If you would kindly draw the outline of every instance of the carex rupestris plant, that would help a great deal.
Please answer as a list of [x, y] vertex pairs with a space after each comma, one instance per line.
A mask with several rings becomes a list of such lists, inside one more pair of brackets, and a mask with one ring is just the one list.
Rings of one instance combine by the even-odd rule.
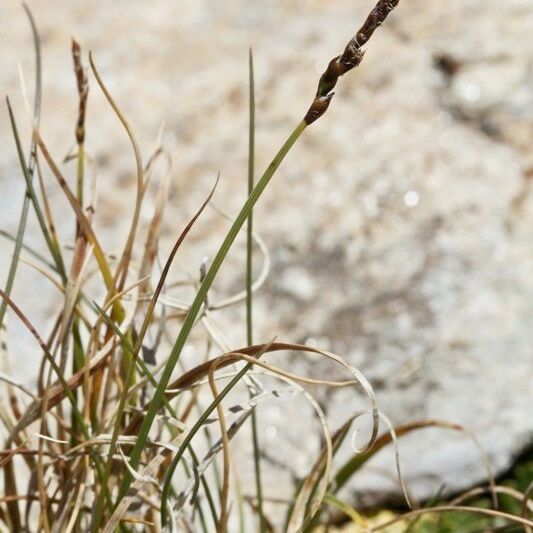
[[[432, 426], [465, 432], [464, 428], [436, 420], [420, 420], [394, 429], [379, 410], [371, 385], [360, 371], [335, 354], [313, 347], [268, 338], [256, 344], [253, 333], [253, 296], [268, 275], [268, 250], [252, 224], [252, 212], [287, 154], [306, 129], [326, 113], [339, 78], [362, 63], [365, 46], [400, 0], [379, 1], [341, 54], [329, 61], [309, 108], [261, 176], [254, 180], [255, 114], [253, 63], [250, 52], [250, 114], [247, 198], [210, 264], [202, 263], [200, 277], [179, 283], [195, 291], [189, 302], [173, 297], [170, 272], [185, 240], [214, 197], [218, 177], [193, 216], [177, 233], [168, 258], [161, 260], [159, 244], [172, 173], [172, 159], [160, 139], [145, 163], [131, 126], [105, 82], [91, 53], [86, 63], [80, 45], [73, 40], [72, 53], [79, 107], [71, 137], [74, 147], [60, 165], [52, 155], [39, 128], [41, 109], [41, 60], [39, 35], [29, 9], [36, 51], [36, 87], [32, 118], [32, 138], [28, 158], [23, 151], [14, 108], [8, 100], [8, 116], [26, 188], [17, 234], [1, 233], [14, 244], [7, 282], [1, 291], [0, 326], [5, 326], [7, 313], [20, 320], [37, 341], [41, 355], [36, 392], [1, 371], [0, 418], [6, 437], [0, 455], [4, 492], [0, 499], [0, 527], [2, 531], [253, 531], [307, 531], [336, 522], [335, 510], [369, 531], [373, 527], [338, 494], [360, 467], [386, 445], [411, 432]], [[97, 127], [88, 121], [89, 77], [88, 67], [129, 139], [135, 164], [135, 199], [126, 241], [116, 257], [104, 249], [94, 224], [97, 215], [95, 162], [86, 148], [86, 128]], [[283, 513], [273, 511], [271, 494], [262, 479], [264, 445], [260, 438], [258, 405], [289, 393], [301, 395], [315, 413], [322, 435], [322, 448], [307, 475], [295, 482]], [[18, 267], [24, 261], [54, 284], [62, 304], [47, 337], [38, 332], [24, 311], [11, 297]], [[314, 387], [361, 387], [371, 403], [368, 412], [352, 414], [338, 430], [331, 433], [322, 407], [309, 391]], [[247, 230], [246, 290], [220, 301], [212, 301], [210, 289], [244, 225]], [[271, 364], [268, 357], [272, 354], [321, 357], [347, 374], [343, 381], [301, 376]], [[217, 310], [236, 305], [246, 305], [246, 346], [232, 348], [217, 322]], [[250, 426], [254, 455], [255, 494], [249, 494], [239, 479], [240, 453], [231, 454], [233, 437]], [[351, 431], [353, 421], [369, 414], [373, 425], [367, 442], [336, 470], [332, 460]], [[48, 175], [67, 198], [73, 216], [71, 242], [62, 242], [57, 231], [57, 215], [48, 196]], [[180, 357], [193, 332], [208, 342], [203, 359], [187, 370]], [[26, 243], [26, 220], [32, 208], [46, 246], [44, 254]], [[491, 520], [504, 517], [529, 528], [527, 515], [510, 517], [493, 509], [477, 510], [457, 505], [454, 510], [485, 513]], [[257, 279], [253, 277], [252, 248], [261, 250], [264, 265]], [[245, 384], [247, 392], [231, 408], [224, 407], [231, 392]], [[145, 228], [141, 208], [149, 197], [156, 208]], [[273, 377], [280, 386], [270, 391], [262, 386], [262, 376]], [[72, 188], [63, 165], [75, 164], [75, 184]], [[9, 361], [8, 345], [1, 340], [0, 353], [2, 364]], [[407, 504], [414, 506], [398, 467]], [[414, 509], [406, 518], [413, 518], [430, 511]], [[389, 429], [379, 435], [380, 417]], [[432, 510], [435, 514], [449, 512], [445, 505]], [[94, 296], [96, 282], [105, 296]], [[492, 483], [492, 495], [500, 490]], [[2, 327], [3, 338], [10, 332]]]

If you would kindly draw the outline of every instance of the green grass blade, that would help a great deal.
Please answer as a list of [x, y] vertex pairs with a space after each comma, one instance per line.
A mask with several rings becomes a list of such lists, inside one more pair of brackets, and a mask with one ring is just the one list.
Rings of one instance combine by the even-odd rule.
[[33, 206], [40, 227], [55, 264], [63, 282], [66, 282], [66, 272], [60, 249], [54, 242], [47, 227], [44, 215], [40, 206], [33, 184], [32, 175], [31, 175], [23, 153], [21, 142], [13, 111], [8, 97], [6, 97], [6, 103], [8, 108], [9, 118], [19, 158], [19, 162], [26, 182], [27, 190], [27, 194]]
[[[250, 347], [253, 343], [253, 293], [252, 289], [253, 277], [252, 262], [253, 240], [253, 210], [251, 209], [247, 221], [246, 260], [246, 320], [247, 342]], [[255, 143], [255, 94], [254, 79], [253, 56], [251, 48], [249, 54], [249, 137], [248, 160], [248, 197], [252, 194], [254, 183], [254, 165]]]
[[[247, 218], [279, 166], [296, 141], [306, 128], [307, 124], [303, 120], [291, 134], [274, 158], [253, 190], [230, 229], [217, 254], [201, 285], [186, 317], [174, 346], [170, 354], [157, 388], [150, 403], [136, 442], [130, 456], [130, 464], [134, 470], [138, 467], [141, 455], [148, 438], [148, 434], [160, 406], [166, 389], [186, 341], [194, 325], [198, 314], [205, 301], [208, 292], [220, 267]], [[132, 475], [126, 471], [121, 484], [117, 503], [125, 496], [132, 482]]]
[[163, 526], [166, 522], [167, 506], [167, 502], [170, 490], [173, 474], [186, 448], [191, 442], [193, 438], [211, 414], [237, 383], [243, 378], [246, 373], [253, 365], [250, 361], [234, 377], [202, 414], [185, 438], [171, 464], [167, 471], [165, 482], [162, 493], [161, 512], [161, 521]]
[[[56, 374], [61, 384], [70, 403], [77, 422], [83, 433], [86, 440], [90, 440], [91, 436], [76, 403], [73, 393], [67, 383], [61, 370], [55, 361], [46, 344], [22, 311], [18, 307], [1, 289], [0, 296], [15, 313], [24, 325], [38, 342], [46, 357], [48, 362]], [[101, 463], [98, 455], [89, 448], [89, 453], [94, 463], [100, 483], [103, 473]], [[23, 429], [21, 426], [23, 421], [22, 419], [13, 430], [9, 442]], [[112, 504], [109, 498], [107, 501], [109, 507]]]
[[[247, 342], [248, 346], [253, 345], [253, 293], [252, 289], [253, 279], [253, 209], [247, 220], [246, 261], [246, 322]], [[251, 48], [249, 54], [249, 133], [248, 156], [248, 197], [252, 193], [254, 185], [255, 137], [255, 90], [253, 56]], [[258, 434], [257, 413], [254, 408], [251, 415], [252, 439], [257, 505], [259, 520], [259, 529], [260, 533], [266, 533], [266, 527], [263, 510], [263, 502], [261, 472], [260, 457], [260, 448]]]
[[[26, 193], [24, 197], [15, 241], [15, 245], [5, 287], [5, 293], [10, 296], [13, 286], [23, 243], [30, 203], [30, 196]], [[42, 95], [42, 69], [40, 39], [34, 19], [28, 7], [24, 3], [23, 6], [29, 20], [32, 32], [35, 52], [35, 86], [34, 109], [34, 121], [38, 123], [40, 118]], [[37, 146], [34, 138], [32, 137], [28, 167], [29, 179], [33, 179], [35, 168]], [[0, 327], [2, 326], [7, 306], [6, 300], [0, 301]]]
[[[147, 331], [158, 299], [163, 289], [168, 274], [175, 256], [181, 245], [196, 221], [205, 209], [212, 197], [218, 184], [219, 177], [218, 175], [214, 185], [203, 203], [182, 231], [173, 247], [164, 267], [155, 291], [151, 299], [142, 325], [134, 346], [131, 351], [127, 351], [129, 367], [127, 371], [124, 388], [122, 392], [117, 410], [116, 419], [108, 454], [104, 475], [104, 482], [101, 488], [96, 507], [94, 518], [94, 528], [97, 530], [100, 525], [102, 517], [104, 497], [108, 489], [107, 483], [111, 468], [113, 454], [115, 453], [116, 445], [128, 394], [129, 387], [133, 381], [134, 371], [137, 361], [140, 361], [139, 355], [144, 337]], [[115, 332], [119, 331], [112, 326]], [[156, 389], [158, 384], [153, 384]]]
[[[139, 367], [140, 373], [148, 378], [153, 387], [157, 387], [158, 384], [155, 378], [145, 363], [142, 358], [134, 357], [136, 348], [132, 346], [127, 337], [119, 328], [117, 324], [112, 321], [110, 316], [95, 302], [92, 302], [93, 307], [102, 317], [107, 326], [111, 328], [120, 339], [123, 349], [129, 352], [132, 361], [135, 361]], [[200, 477], [210, 508], [211, 512], [216, 524], [217, 515], [214, 509], [213, 498], [209, 486], [203, 474]], [[163, 404], [173, 418], [179, 419], [177, 414], [166, 397], [163, 397]], [[198, 465], [198, 460], [196, 455], [192, 446], [189, 446], [188, 449], [194, 463]], [[104, 472], [104, 479], [101, 485], [103, 488], [105, 482], [107, 485], [109, 474], [106, 463], [106, 469]], [[102, 488], [100, 494], [104, 494]], [[116, 438], [115, 440], [115, 448], [116, 446]]]

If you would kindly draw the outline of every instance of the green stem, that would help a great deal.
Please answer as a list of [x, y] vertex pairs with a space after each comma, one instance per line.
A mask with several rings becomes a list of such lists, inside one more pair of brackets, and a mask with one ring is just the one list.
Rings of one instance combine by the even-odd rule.
[[[252, 285], [253, 281], [252, 258], [253, 236], [253, 212], [251, 209], [247, 221], [247, 240], [246, 244], [247, 248], [246, 265], [246, 322], [247, 342], [250, 347], [253, 343], [253, 298]], [[250, 49], [249, 67], [250, 85], [249, 116], [249, 143], [248, 166], [248, 196], [252, 195], [254, 184], [254, 164], [255, 142], [255, 101], [253, 59], [252, 53]]]
[[[248, 346], [253, 345], [253, 293], [252, 289], [253, 279], [253, 211], [251, 211], [247, 220], [246, 265], [246, 324], [247, 342]], [[253, 58], [252, 50], [250, 48], [249, 61], [249, 141], [248, 164], [248, 195], [250, 196], [253, 190], [254, 182], [255, 138], [255, 92]], [[260, 533], [266, 533], [266, 525], [264, 517], [260, 457], [260, 448], [258, 434], [257, 412], [254, 407], [251, 416], [252, 438], [257, 505], [257, 509], [259, 518], [259, 529]]]
[[[303, 120], [294, 130], [276, 155], [255, 187], [247, 200], [229, 231], [202, 283], [186, 317], [163, 372], [158, 386], [150, 403], [137, 439], [130, 456], [130, 464], [133, 469], [137, 469], [139, 465], [141, 456], [147, 441], [149, 431], [161, 405], [164, 394], [185, 343], [196, 320], [197, 315], [204, 304], [208, 291], [211, 286], [220, 267], [247, 218], [279, 166], [296, 141], [306, 128], [307, 124]], [[127, 492], [132, 482], [132, 476], [129, 471], [125, 471], [116, 503], [120, 502]]]
[[263, 500], [262, 485], [260, 463], [260, 449], [257, 422], [256, 411], [254, 407], [251, 415], [252, 419], [251, 426], [252, 424], [252, 438], [254, 458], [254, 467], [256, 487], [257, 509], [259, 517], [259, 529], [261, 533], [266, 533], [266, 524], [263, 509]]
[[[23, 239], [26, 227], [26, 226], [30, 203], [29, 193], [27, 191], [24, 196], [23, 204], [19, 221], [15, 243], [15, 246], [13, 251], [11, 263], [5, 287], [5, 292], [7, 295], [11, 295], [21, 251], [23, 244]], [[0, 304], [0, 327], [2, 326], [7, 308], [8, 307], [4, 299]]]
[[243, 378], [246, 373], [254, 364], [249, 361], [220, 393], [203, 413], [189, 432], [182, 443], [167, 472], [162, 492], [161, 505], [161, 521], [163, 526], [166, 521], [168, 495], [171, 489], [171, 483], [174, 472], [184, 452], [190, 444], [196, 434], [217, 406], [227, 395], [234, 386]]
[[27, 191], [26, 193], [33, 205], [36, 216], [42, 232], [61, 279], [64, 284], [67, 278], [64, 264], [60, 249], [50, 235], [33, 185], [32, 176], [25, 160], [13, 111], [8, 97], [6, 97], [6, 101], [10, 121], [19, 159], [20, 166], [26, 181]]
[[[11, 293], [22, 248], [31, 199], [30, 198], [28, 189], [26, 187], [26, 193], [23, 200], [23, 204], [19, 221], [16, 238], [9, 271], [5, 287], [5, 293], [9, 296]], [[40, 119], [42, 88], [42, 72], [40, 40], [36, 26], [31, 12], [27, 6], [23, 5], [30, 23], [34, 42], [35, 54], [35, 83], [34, 120], [37, 124]], [[33, 178], [37, 154], [37, 145], [34, 137], [32, 137], [28, 167], [28, 171], [31, 181]], [[2, 327], [7, 307], [5, 300], [0, 301], [0, 328]]]
[[[92, 304], [97, 312], [101, 315], [105, 322], [115, 333], [120, 339], [124, 352], [130, 355], [130, 364], [137, 363], [140, 373], [148, 379], [154, 388], [158, 385], [155, 378], [143, 360], [134, 356], [136, 348], [131, 343], [127, 335], [123, 334], [116, 324], [99, 305], [94, 302]], [[101, 482], [101, 487], [96, 506], [95, 516], [93, 524], [93, 530], [98, 531], [102, 517], [104, 500], [109, 497], [108, 491], [104, 491], [104, 487], [107, 487], [110, 470], [110, 462], [108, 459]], [[216, 522], [216, 512], [213, 511], [214, 507], [212, 496], [204, 475], [202, 474], [200, 478], [215, 520]], [[166, 408], [174, 419], [179, 420], [177, 412], [172, 407], [166, 397], [163, 397], [163, 403]], [[188, 447], [194, 463], [198, 464], [197, 457], [192, 446]], [[111, 444], [115, 443], [116, 450], [116, 438]], [[172, 433], [170, 426], [168, 430]]]
[[[211, 199], [216, 187], [218, 183], [218, 177], [213, 188], [202, 205], [183, 230], [177, 240], [167, 260], [155, 291], [150, 301], [139, 333], [133, 349], [130, 351], [124, 351], [125, 361], [129, 368], [125, 369], [127, 372], [127, 376], [125, 380], [125, 386], [121, 394], [116, 416], [112, 437], [109, 448], [103, 483], [97, 501], [94, 516], [93, 529], [98, 530], [102, 517], [104, 496], [107, 492], [107, 482], [111, 467], [112, 460], [115, 450], [130, 385], [133, 381], [135, 367], [136, 363], [140, 360], [138, 356], [141, 349], [143, 340], [149, 325], [159, 296], [162, 290], [167, 276], [175, 256], [183, 241], [186, 237], [188, 233]], [[124, 340], [117, 328], [116, 332], [121, 338], [124, 345]], [[112, 321], [110, 326], [114, 329]], [[153, 386], [157, 389], [157, 383]]]

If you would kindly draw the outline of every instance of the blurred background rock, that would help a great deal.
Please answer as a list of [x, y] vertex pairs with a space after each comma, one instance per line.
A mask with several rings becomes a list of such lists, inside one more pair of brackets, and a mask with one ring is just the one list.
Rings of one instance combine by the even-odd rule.
[[[272, 262], [269, 280], [256, 298], [256, 341], [278, 339], [314, 344], [341, 354], [363, 371], [374, 386], [381, 408], [395, 424], [428, 417], [458, 422], [476, 433], [499, 473], [532, 441], [533, 237], [533, 5], [530, 0], [449, 0], [442, 2], [403, 0], [388, 24], [374, 36], [360, 69], [343, 78], [328, 114], [309, 129], [282, 166], [256, 210], [256, 228], [268, 245]], [[245, 198], [247, 149], [247, 53], [250, 45], [255, 55], [257, 108], [256, 169], [261, 172], [290, 130], [304, 115], [315, 91], [317, 79], [331, 57], [339, 54], [373, 4], [370, 0], [230, 0], [51, 2], [29, 1], [41, 33], [43, 52], [43, 94], [42, 133], [56, 159], [61, 160], [73, 146], [77, 99], [69, 42], [74, 35], [85, 52], [92, 49], [99, 71], [136, 132], [146, 160], [164, 123], [163, 145], [173, 159], [172, 186], [161, 249], [164, 258], [178, 232], [203, 199], [219, 170], [222, 176], [215, 203], [233, 215]], [[128, 139], [91, 76], [87, 125], [87, 149], [98, 165], [98, 200], [96, 224], [108, 253], [119, 252], [128, 229], [135, 189], [134, 161]], [[478, 450], [463, 436], [427, 430], [401, 441], [400, 450], [406, 480], [418, 498], [432, 496], [442, 484], [454, 491], [485, 476]], [[318, 433], [302, 404], [281, 400], [264, 406], [260, 413], [261, 431], [268, 450], [285, 457], [286, 468], [271, 464], [265, 474], [274, 494], [291, 472], [304, 473], [319, 447]], [[12, 100], [28, 146], [30, 131], [19, 88], [17, 65], [20, 61], [29, 88], [33, 86], [33, 49], [27, 21], [17, 1], [0, 3], [0, 87]], [[0, 122], [0, 227], [14, 234], [25, 189], [4, 106]], [[44, 334], [60, 304], [59, 295], [34, 271], [22, 265], [13, 296]], [[179, 260], [194, 277], [204, 256], [214, 256], [228, 222], [211, 210], [195, 227]], [[381, 453], [357, 479], [354, 495], [367, 502], [371, 492], [398, 494], [391, 454]], [[31, 338], [11, 320], [9, 342], [15, 374], [31, 385], [39, 355]], [[212, 292], [219, 297], [242, 289], [244, 281], [244, 246], [239, 241]], [[321, 398], [334, 429], [354, 410], [367, 406], [363, 398], [342, 390]], [[244, 309], [232, 308], [217, 315], [233, 347], [245, 344]], [[48, 173], [48, 191], [59, 221], [65, 244], [74, 232], [70, 209]], [[292, 359], [291, 370], [318, 376], [331, 369], [313, 360]], [[12, 246], [3, 239], [0, 272], [5, 280]], [[247, 452], [250, 441], [243, 436], [235, 445]], [[185, 354], [191, 364], [196, 356], [193, 345]], [[34, 232], [28, 242], [44, 248]], [[72, 164], [63, 166], [66, 174], [75, 177]]]

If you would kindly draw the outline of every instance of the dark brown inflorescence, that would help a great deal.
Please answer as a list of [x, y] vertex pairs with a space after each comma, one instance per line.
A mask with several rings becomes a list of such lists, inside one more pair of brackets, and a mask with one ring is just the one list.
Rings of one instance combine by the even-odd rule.
[[79, 98], [79, 103], [78, 118], [76, 126], [76, 139], [78, 144], [83, 144], [85, 135], [85, 120], [86, 106], [88, 94], [88, 82], [87, 75], [81, 63], [81, 50], [79, 45], [73, 38], [72, 43], [72, 55], [73, 59]]
[[374, 32], [385, 20], [391, 11], [398, 5], [400, 0], [379, 0], [373, 10], [371, 11], [363, 25], [347, 45], [343, 53], [331, 60], [326, 70], [321, 76], [315, 98], [304, 119], [308, 125], [315, 121], [323, 115], [327, 109], [333, 95], [332, 90], [336, 85], [338, 78], [359, 65], [363, 58], [364, 52], [361, 48], [366, 44]]

